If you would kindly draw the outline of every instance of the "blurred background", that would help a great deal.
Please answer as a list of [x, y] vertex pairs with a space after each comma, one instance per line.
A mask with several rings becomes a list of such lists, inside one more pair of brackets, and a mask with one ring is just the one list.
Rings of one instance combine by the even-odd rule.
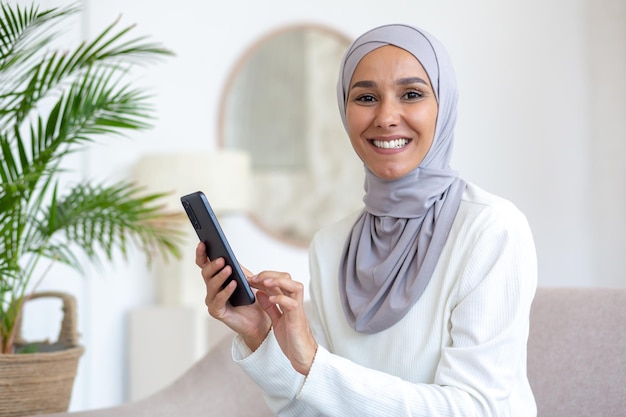
[[[174, 193], [173, 209], [179, 193], [203, 189], [219, 206], [221, 222], [241, 263], [253, 271], [268, 269], [289, 271], [298, 280], [308, 282], [306, 243], [311, 231], [352, 208], [362, 189], [360, 163], [352, 153], [339, 121], [335, 104], [336, 58], [354, 37], [376, 25], [397, 22], [421, 26], [446, 44], [456, 68], [460, 94], [453, 166], [467, 180], [514, 202], [528, 217], [537, 244], [540, 286], [626, 287], [626, 160], [626, 3], [622, 0], [532, 0], [511, 2], [446, 0], [436, 2], [416, 0], [319, 0], [312, 2], [286, 0], [248, 1], [83, 0], [81, 18], [68, 28], [63, 43], [89, 39], [116, 19], [170, 48], [176, 55], [133, 75], [153, 93], [157, 116], [153, 129], [125, 139], [102, 140], [70, 161], [76, 177], [115, 181], [132, 177]], [[41, 288], [63, 289], [78, 297], [80, 337], [85, 348], [74, 389], [71, 410], [104, 407], [147, 396], [181, 373], [225, 332], [207, 318], [200, 275], [193, 263], [193, 234], [181, 262], [149, 268], [141, 254], [111, 264], [87, 268], [86, 277], [56, 266]], [[252, 61], [256, 51], [280, 34], [304, 28], [316, 29], [303, 43], [327, 46], [301, 58], [294, 80], [274, 76], [277, 66], [262, 69]], [[270, 92], [281, 90], [295, 106], [307, 101], [300, 116], [285, 111], [265, 113], [257, 121], [287, 127], [288, 137], [282, 142], [261, 124], [233, 134], [239, 124], [237, 111], [254, 98], [263, 102]], [[288, 86], [287, 82], [314, 83], [305, 99]], [[45, 322], [24, 330], [25, 336], [56, 332]], [[237, 82], [249, 70], [260, 78], [244, 87]], [[42, 7], [76, 3], [68, 1], [41, 1]], [[179, 225], [186, 233], [193, 232], [183, 218]], [[339, 192], [327, 186], [333, 183], [345, 188]], [[284, 46], [279, 56], [293, 57]], [[330, 79], [315, 78], [329, 70]]]

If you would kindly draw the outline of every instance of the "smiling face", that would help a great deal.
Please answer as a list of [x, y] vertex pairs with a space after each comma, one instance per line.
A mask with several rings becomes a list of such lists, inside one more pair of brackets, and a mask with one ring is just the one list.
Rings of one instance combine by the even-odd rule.
[[398, 47], [388, 45], [376, 49], [365, 55], [358, 64], [351, 79], [346, 106], [347, 127], [352, 146], [368, 168], [378, 177], [391, 180], [404, 176], [419, 166], [433, 143], [438, 111], [438, 104], [427, 73], [419, 62], [412, 54]]

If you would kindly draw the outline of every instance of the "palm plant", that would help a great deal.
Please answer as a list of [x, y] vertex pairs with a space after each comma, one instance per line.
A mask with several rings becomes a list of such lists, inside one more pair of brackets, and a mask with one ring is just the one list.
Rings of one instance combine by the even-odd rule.
[[90, 261], [111, 260], [116, 252], [126, 254], [131, 245], [140, 248], [149, 258], [156, 248], [165, 256], [178, 256], [178, 233], [161, 220], [165, 214], [160, 203], [161, 194], [145, 194], [140, 187], [130, 182], [110, 185], [85, 181], [64, 186], [60, 181], [65, 157], [82, 149], [97, 138], [105, 138], [150, 127], [152, 112], [148, 95], [123, 80], [131, 68], [171, 54], [167, 49], [142, 37], [128, 37], [132, 27], [118, 29], [118, 21], [104, 29], [93, 41], [83, 42], [68, 51], [55, 50], [52, 46], [61, 25], [80, 11], [76, 5], [41, 10], [37, 5], [21, 6], [2, 2], [0, 14], [0, 147], [2, 154], [0, 165], [0, 347], [0, 353], [12, 353], [16, 320], [21, 311], [23, 297], [31, 291], [35, 282], [33, 275], [41, 273], [40, 261], [59, 262], [81, 271], [81, 253]]

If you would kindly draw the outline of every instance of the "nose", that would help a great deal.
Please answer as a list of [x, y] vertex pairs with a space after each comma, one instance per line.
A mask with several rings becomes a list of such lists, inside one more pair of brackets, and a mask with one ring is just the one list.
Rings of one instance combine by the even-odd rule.
[[398, 125], [400, 118], [400, 110], [397, 103], [392, 100], [386, 99], [380, 101], [377, 107], [376, 116], [374, 122], [376, 127], [385, 128], [394, 127]]

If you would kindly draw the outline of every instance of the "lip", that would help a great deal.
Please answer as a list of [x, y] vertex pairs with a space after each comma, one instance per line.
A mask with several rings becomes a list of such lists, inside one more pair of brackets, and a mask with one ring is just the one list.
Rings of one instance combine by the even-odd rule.
[[[412, 141], [412, 138], [408, 136], [398, 135], [393, 135], [395, 136], [377, 137], [368, 139], [368, 141], [373, 148], [378, 152], [385, 153], [393, 153], [400, 152], [407, 148]], [[390, 142], [396, 140], [405, 140], [408, 142], [404, 146], [398, 147], [393, 147], [385, 148], [376, 146], [375, 142]]]
[[395, 134], [397, 135], [385, 136], [377, 136], [369, 138], [368, 140], [373, 141], [375, 140], [380, 141], [388, 141], [400, 139], [408, 139], [409, 141], [413, 138], [411, 136], [407, 135]]

